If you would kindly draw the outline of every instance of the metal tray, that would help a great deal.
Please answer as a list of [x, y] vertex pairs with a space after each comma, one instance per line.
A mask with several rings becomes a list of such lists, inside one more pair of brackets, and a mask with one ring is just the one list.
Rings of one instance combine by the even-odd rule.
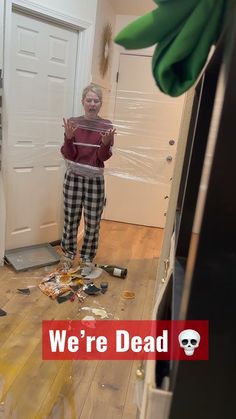
[[56, 264], [60, 261], [60, 256], [53, 248], [50, 244], [41, 244], [9, 250], [5, 252], [5, 258], [7, 262], [11, 264], [16, 271], [23, 271], [32, 268], [39, 268], [44, 266]]

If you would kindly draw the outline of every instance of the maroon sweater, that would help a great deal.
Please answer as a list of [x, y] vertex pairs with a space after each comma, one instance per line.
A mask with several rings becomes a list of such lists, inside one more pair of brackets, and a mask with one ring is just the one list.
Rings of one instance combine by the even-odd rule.
[[112, 154], [111, 147], [113, 144], [107, 146], [102, 143], [102, 139], [101, 132], [110, 129], [112, 129], [112, 125], [111, 121], [103, 119], [99, 117], [94, 120], [88, 120], [83, 116], [78, 117], [69, 119], [74, 122], [77, 128], [72, 139], [68, 139], [65, 137], [64, 143], [61, 148], [61, 152], [65, 159], [82, 164], [103, 168], [104, 166], [104, 162], [110, 158]]

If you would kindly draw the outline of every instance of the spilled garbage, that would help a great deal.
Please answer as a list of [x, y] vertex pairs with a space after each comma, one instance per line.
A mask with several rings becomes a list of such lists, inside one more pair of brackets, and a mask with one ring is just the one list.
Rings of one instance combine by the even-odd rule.
[[17, 292], [22, 294], [29, 295], [30, 293], [30, 289], [28, 288], [22, 288], [24, 289], [19, 288], [18, 287]]
[[108, 287], [108, 282], [101, 282], [100, 285], [101, 291], [103, 294], [107, 291]]
[[113, 317], [111, 313], [107, 312], [107, 310], [106, 309], [102, 307], [97, 307], [99, 308], [85, 306], [80, 308], [80, 312], [84, 311], [88, 312], [92, 314], [92, 317], [91, 315], [87, 315], [81, 319], [85, 320], [89, 320], [88, 319], [89, 316], [91, 321], [93, 316], [94, 320], [95, 319], [94, 315], [95, 316], [101, 319], [108, 319], [112, 317]]
[[135, 299], [135, 293], [131, 291], [127, 290], [125, 290], [124, 292], [123, 290], [122, 297], [124, 299]]
[[[38, 286], [41, 291], [52, 299], [57, 301], [60, 304], [67, 301], [74, 302], [72, 301], [78, 300], [79, 302], [83, 302], [87, 295], [93, 295], [104, 294], [108, 287], [108, 282], [102, 282], [100, 287], [96, 286], [92, 281], [93, 279], [97, 278], [102, 274], [102, 270], [96, 267], [93, 272], [84, 278], [81, 274], [82, 267], [79, 265], [72, 268], [64, 264], [63, 266], [45, 276], [41, 281]], [[18, 289], [18, 290], [23, 293], [27, 291]]]
[[[97, 265], [90, 274], [85, 277], [81, 274], [83, 266], [79, 265], [71, 267], [66, 263], [64, 263], [51, 272], [45, 267], [45, 273], [40, 279], [38, 285], [34, 285], [23, 288], [17, 288], [16, 292], [25, 296], [30, 295], [33, 287], [40, 290], [40, 291], [54, 301], [56, 301], [60, 304], [67, 302], [72, 303], [76, 301], [82, 303], [90, 296], [97, 296], [105, 294], [107, 292], [109, 284], [106, 280], [97, 281], [97, 280], [103, 273], [105, 269], [103, 269]], [[100, 306], [98, 307], [80, 307], [79, 312], [82, 310], [87, 311], [82, 318], [85, 321], [90, 321], [98, 319], [108, 319], [114, 318], [112, 314], [107, 312], [105, 308]], [[135, 298], [135, 294], [129, 291], [124, 291], [121, 296], [125, 299], [131, 299]], [[0, 309], [0, 315], [2, 316], [6, 315], [5, 311]], [[92, 303], [97, 304], [96, 300]], [[94, 282], [96, 280], [96, 285]]]
[[101, 293], [101, 288], [99, 288], [95, 285], [92, 283], [88, 284], [83, 287], [84, 292], [89, 295], [96, 295], [100, 293]]
[[7, 314], [7, 312], [0, 308], [0, 317], [8, 315]]
[[68, 268], [65, 264], [63, 266], [52, 272], [44, 277], [38, 286], [41, 291], [52, 299], [54, 300], [58, 297], [64, 294], [72, 293], [70, 297], [75, 294], [80, 287], [84, 285], [83, 278], [80, 273], [81, 268], [78, 266], [75, 268]]

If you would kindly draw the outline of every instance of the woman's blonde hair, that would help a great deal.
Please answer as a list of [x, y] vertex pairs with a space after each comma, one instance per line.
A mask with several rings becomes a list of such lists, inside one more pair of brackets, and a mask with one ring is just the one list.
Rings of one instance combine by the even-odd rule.
[[101, 102], [102, 102], [102, 89], [97, 85], [93, 83], [91, 83], [83, 89], [82, 98], [82, 100], [84, 100], [87, 94], [87, 93], [91, 91], [97, 95]]

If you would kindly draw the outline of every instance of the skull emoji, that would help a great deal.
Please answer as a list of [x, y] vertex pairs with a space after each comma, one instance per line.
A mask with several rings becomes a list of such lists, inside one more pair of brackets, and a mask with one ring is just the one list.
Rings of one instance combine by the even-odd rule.
[[180, 347], [184, 349], [184, 351], [187, 356], [191, 356], [194, 354], [194, 350], [197, 348], [198, 348], [200, 341], [200, 335], [197, 331], [190, 329], [186, 329], [181, 332], [178, 337], [179, 341]]

